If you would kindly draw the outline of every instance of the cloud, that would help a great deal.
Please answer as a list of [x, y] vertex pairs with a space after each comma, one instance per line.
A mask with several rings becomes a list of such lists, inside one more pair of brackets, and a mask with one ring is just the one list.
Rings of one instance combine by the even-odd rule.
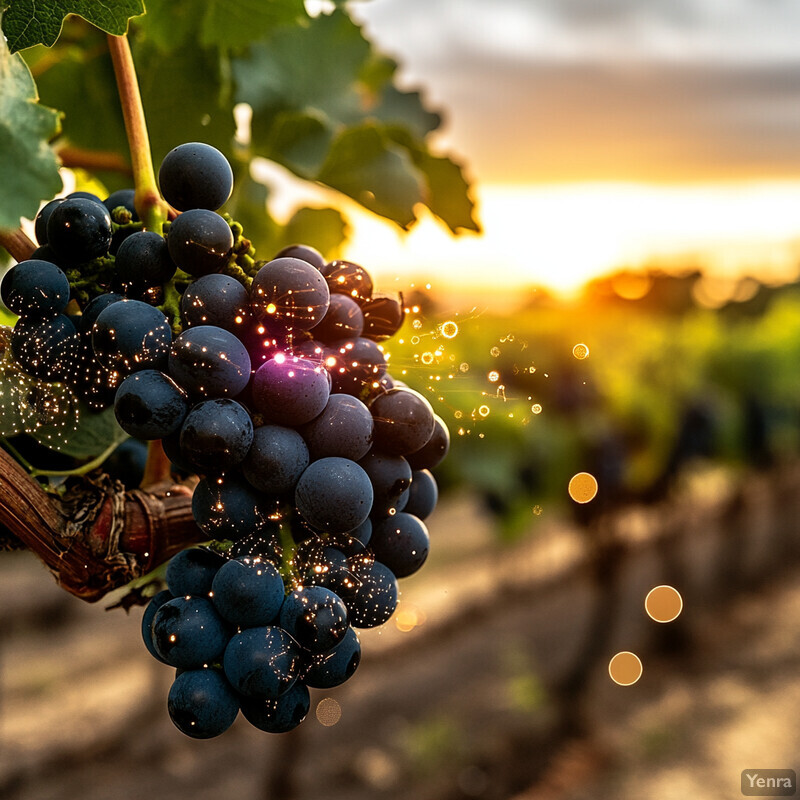
[[800, 176], [800, 47], [796, 44], [800, 23], [800, 4], [787, 0], [415, 0], [378, 0], [353, 7], [377, 42], [402, 61], [407, 82], [428, 85], [432, 99], [449, 109], [448, 141], [469, 159], [478, 178], [487, 181], [632, 180], [689, 181]]

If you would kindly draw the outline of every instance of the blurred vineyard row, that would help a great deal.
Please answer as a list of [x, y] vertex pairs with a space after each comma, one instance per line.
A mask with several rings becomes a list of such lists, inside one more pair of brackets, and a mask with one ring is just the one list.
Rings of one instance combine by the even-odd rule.
[[[418, 292], [406, 298], [412, 320], [391, 350], [390, 371], [426, 393], [453, 432], [452, 454], [437, 471], [442, 491], [465, 487], [479, 495], [505, 538], [535, 528], [536, 517], [567, 506], [583, 522], [622, 503], [659, 501], [688, 476], [721, 469], [734, 473], [748, 467], [766, 467], [798, 455], [800, 435], [800, 283], [768, 286], [752, 278], [720, 283], [695, 270], [678, 276], [655, 270], [643, 273], [620, 273], [590, 283], [577, 300], [566, 304], [539, 290], [524, 298], [512, 316], [476, 309], [453, 312], [446, 295]], [[581, 470], [592, 473], [600, 483], [597, 498], [583, 507], [570, 502], [566, 491], [570, 477]]]

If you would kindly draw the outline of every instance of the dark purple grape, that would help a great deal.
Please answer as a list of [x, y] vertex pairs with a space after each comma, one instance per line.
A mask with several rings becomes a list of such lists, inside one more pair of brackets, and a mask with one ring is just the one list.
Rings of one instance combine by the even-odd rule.
[[373, 290], [373, 282], [367, 271], [359, 265], [345, 260], [334, 260], [323, 267], [321, 271], [325, 278], [331, 294], [343, 294], [349, 296], [360, 304], [366, 302], [371, 298]]
[[44, 319], [54, 317], [64, 311], [69, 300], [70, 294], [69, 282], [64, 272], [55, 264], [47, 261], [30, 259], [18, 263], [4, 274], [0, 288], [0, 296], [7, 307], [17, 315], [33, 319]]
[[407, 388], [396, 388], [375, 398], [370, 407], [374, 422], [374, 440], [376, 449], [392, 455], [404, 455], [415, 452], [420, 449], [428, 442], [434, 431], [435, 426], [433, 410], [427, 400], [421, 395]]
[[309, 452], [303, 439], [298, 432], [289, 428], [272, 425], [265, 425], [255, 429], [252, 445], [242, 465], [242, 471], [248, 482], [258, 490], [271, 494], [278, 495], [293, 491], [301, 475], [309, 463]]
[[366, 455], [371, 446], [373, 433], [373, 420], [369, 410], [359, 399], [347, 394], [331, 394], [325, 407], [321, 413], [300, 430], [308, 446], [308, 451], [312, 460], [333, 456], [337, 456], [357, 461]]
[[227, 621], [242, 628], [248, 628], [269, 625], [277, 617], [284, 599], [284, 583], [276, 567], [268, 561], [257, 557], [244, 556], [227, 561], [219, 570], [214, 578], [212, 587], [213, 593], [212, 601], [219, 612]]
[[112, 236], [111, 220], [108, 211], [102, 203], [84, 198], [74, 198], [65, 200], [54, 208], [47, 222], [47, 243], [65, 264], [80, 264], [105, 255], [108, 251]]
[[169, 354], [169, 373], [182, 388], [192, 396], [212, 398], [238, 395], [246, 386], [249, 381], [251, 372], [251, 363], [246, 348], [235, 335], [224, 329], [209, 325], [204, 325], [190, 328], [182, 332], [173, 342]]
[[359, 555], [365, 551], [371, 539], [372, 533], [372, 521], [368, 517], [363, 523], [353, 530], [345, 533], [339, 533], [330, 535], [329, 539], [330, 543], [348, 557]]
[[413, 470], [433, 469], [440, 464], [449, 452], [450, 442], [449, 431], [445, 422], [440, 416], [434, 414], [434, 430], [427, 442], [421, 448], [405, 456]]
[[274, 257], [275, 259], [285, 257], [296, 258], [305, 261], [321, 271], [327, 262], [319, 251], [310, 246], [302, 244], [292, 244], [281, 249]]
[[232, 637], [224, 652], [223, 664], [226, 676], [236, 690], [246, 696], [265, 699], [276, 699], [289, 690], [298, 678], [301, 666], [300, 650], [297, 644], [288, 633], [276, 626], [266, 626], [246, 629]]
[[173, 596], [177, 597], [189, 595], [196, 596], [207, 596], [211, 593], [213, 580], [218, 571], [226, 561], [221, 555], [203, 547], [191, 547], [181, 551], [171, 558], [167, 566], [165, 578], [169, 589]]
[[163, 663], [167, 662], [157, 653], [153, 645], [151, 625], [156, 612], [163, 604], [173, 599], [173, 595], [167, 590], [162, 590], [153, 596], [146, 607], [142, 617], [141, 628], [143, 641], [147, 649], [151, 654], [155, 658]]
[[194, 278], [218, 272], [224, 267], [230, 255], [234, 242], [232, 231], [225, 219], [213, 211], [199, 208], [186, 211], [178, 216], [171, 224], [166, 238], [170, 256], [176, 265]]
[[103, 202], [110, 214], [118, 207], [123, 207], [131, 214], [131, 221], [138, 221], [139, 218], [134, 205], [135, 193], [135, 189], [121, 189], [114, 192], [106, 198]]
[[332, 344], [342, 340], [361, 336], [364, 326], [364, 319], [361, 309], [355, 301], [347, 295], [339, 294], [331, 294], [330, 303], [327, 313], [320, 323], [314, 327], [313, 332], [314, 337], [324, 343]]
[[397, 578], [410, 576], [419, 570], [427, 558], [430, 546], [430, 538], [426, 527], [423, 522], [413, 515], [403, 512], [398, 512], [379, 521], [373, 527], [373, 533], [370, 543], [370, 548], [378, 560], [390, 569]]
[[216, 669], [196, 669], [184, 671], [177, 676], [170, 689], [168, 696], [168, 712], [172, 721], [181, 732], [195, 739], [208, 739], [221, 734], [232, 725], [239, 711], [239, 699], [221, 672]]
[[215, 610], [209, 598], [179, 597], [165, 603], [156, 611], [151, 626], [154, 649], [165, 662], [172, 666], [187, 670], [198, 669], [219, 659], [224, 652], [230, 633], [229, 627]]
[[380, 381], [386, 371], [386, 361], [384, 353], [376, 343], [363, 337], [340, 341], [331, 346], [330, 356], [325, 360], [333, 381], [333, 392], [344, 393], [358, 397], [367, 392], [372, 385]]
[[124, 299], [110, 304], [99, 314], [92, 329], [92, 343], [97, 360], [104, 366], [124, 374], [148, 368], [158, 369], [165, 365], [172, 336], [171, 329], [165, 316], [160, 310], [141, 301]]
[[284, 257], [268, 262], [261, 267], [253, 280], [251, 287], [251, 300], [254, 308], [268, 317], [293, 330], [307, 330], [314, 327], [326, 314], [330, 301], [330, 294], [325, 280], [317, 269], [307, 262], [296, 258], [288, 258]]
[[48, 203], [40, 209], [35, 219], [34, 226], [35, 237], [39, 245], [46, 245], [48, 241], [47, 236], [47, 225], [50, 217], [54, 209], [64, 202], [65, 198], [56, 198]]
[[119, 246], [115, 258], [116, 278], [121, 284], [134, 290], [163, 285], [172, 278], [177, 268], [170, 256], [166, 242], [159, 234], [152, 231], [140, 231], [130, 234]]
[[382, 341], [395, 335], [402, 327], [405, 317], [405, 313], [400, 302], [393, 297], [381, 296], [372, 299], [362, 305], [362, 310], [364, 317], [364, 323], [363, 336], [376, 341]]
[[284, 354], [279, 354], [259, 367], [253, 379], [252, 396], [256, 408], [272, 422], [291, 426], [300, 425], [310, 421], [324, 410], [330, 395], [330, 379], [325, 369], [309, 360]]
[[179, 145], [166, 155], [161, 164], [158, 177], [160, 190], [167, 202], [175, 208], [181, 211], [192, 209], [206, 209], [214, 211], [222, 206], [230, 197], [233, 187], [233, 174], [230, 164], [220, 151], [206, 143], [192, 142]]
[[228, 399], [210, 399], [196, 404], [188, 413], [181, 428], [180, 437], [181, 455], [197, 470], [204, 473], [219, 474], [241, 463], [247, 454], [253, 439], [253, 426], [249, 415], [245, 408], [235, 401]]
[[361, 656], [361, 647], [357, 634], [353, 628], [348, 628], [344, 638], [332, 649], [326, 653], [313, 656], [302, 678], [303, 682], [311, 688], [326, 689], [332, 688], [340, 685], [347, 681], [355, 672], [360, 662]]
[[103, 202], [98, 195], [90, 192], [82, 191], [73, 191], [66, 196], [65, 200], [78, 199], [83, 199], [90, 200], [98, 204], [103, 204]]
[[359, 465], [349, 459], [329, 457], [311, 463], [298, 482], [295, 493], [295, 502], [299, 513], [309, 524], [318, 530], [332, 532], [345, 532], [357, 528], [369, 515], [373, 499], [373, 490], [368, 475]]
[[310, 693], [305, 685], [297, 680], [289, 690], [276, 699], [269, 699], [242, 697], [241, 702], [242, 715], [256, 728], [269, 733], [285, 733], [297, 727], [307, 716], [310, 706]]
[[366, 556], [362, 556], [350, 560], [351, 571], [348, 577], [346, 594], [342, 598], [347, 606], [350, 623], [353, 627], [360, 628], [376, 627], [387, 622], [397, 607], [399, 592], [396, 577], [384, 564]]
[[400, 456], [393, 456], [379, 452], [374, 449], [358, 462], [369, 476], [374, 492], [374, 501], [371, 515], [378, 517], [386, 516], [391, 510], [396, 508], [401, 496], [411, 485], [412, 471], [406, 460]]
[[230, 276], [214, 273], [200, 278], [192, 282], [181, 297], [181, 315], [186, 327], [208, 325], [225, 329], [239, 336], [243, 335], [250, 317], [250, 306], [248, 292], [240, 282]]
[[79, 330], [83, 333], [91, 333], [98, 316], [106, 307], [117, 301], [124, 299], [121, 294], [113, 293], [106, 293], [97, 296], [89, 302], [83, 310], [79, 324]]
[[331, 590], [319, 585], [305, 587], [300, 587], [285, 597], [280, 611], [279, 620], [280, 627], [286, 631], [306, 650], [314, 654], [327, 652], [343, 639], [349, 627], [346, 608], [340, 597]]
[[235, 476], [211, 477], [202, 478], [195, 487], [192, 498], [192, 510], [194, 519], [203, 532], [212, 539], [237, 541], [245, 537], [259, 533], [266, 522], [266, 515], [261, 508], [262, 500], [256, 491], [244, 480]]
[[142, 370], [126, 377], [116, 392], [114, 406], [116, 419], [124, 431], [135, 438], [148, 440], [162, 439], [180, 428], [186, 416], [188, 409], [186, 395], [170, 377], [157, 370]]
[[424, 520], [432, 513], [438, 503], [438, 488], [435, 478], [429, 470], [414, 470], [412, 474], [412, 482], [409, 490], [408, 501], [402, 510]]

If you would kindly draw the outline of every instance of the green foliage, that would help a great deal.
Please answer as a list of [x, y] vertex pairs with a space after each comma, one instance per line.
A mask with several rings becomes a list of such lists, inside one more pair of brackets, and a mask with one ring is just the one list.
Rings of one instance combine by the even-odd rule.
[[28, 68], [19, 55], [11, 55], [4, 42], [0, 42], [0, 184], [4, 188], [0, 194], [0, 227], [16, 227], [21, 216], [34, 217], [41, 199], [51, 197], [60, 189], [61, 181], [55, 156], [47, 143], [59, 130], [59, 114], [39, 104], [35, 84]]
[[70, 14], [79, 15], [95, 26], [108, 33], [120, 35], [126, 33], [129, 18], [142, 14], [145, 10], [143, 0], [116, 0], [110, 3], [97, 2], [93, 0], [49, 0], [37, 3], [36, 0], [7, 0], [2, 27], [12, 53], [38, 44], [52, 46], [60, 35], [65, 17]]
[[[257, 156], [271, 160], [307, 182], [329, 188], [405, 229], [413, 225], [424, 205], [452, 231], [479, 229], [462, 165], [448, 156], [431, 150], [429, 137], [441, 124], [440, 114], [428, 108], [420, 91], [402, 91], [395, 83], [398, 63], [378, 53], [340, 3], [331, 13], [310, 17], [302, 0], [215, 0], [201, 4], [183, 0], [149, 0], [146, 14], [133, 18], [130, 35], [156, 167], [168, 150], [184, 141], [208, 141], [245, 167]], [[24, 55], [35, 76], [43, 102], [63, 111], [63, 134], [58, 142], [84, 149], [118, 153], [127, 159], [124, 129], [110, 60], [102, 31], [120, 32], [128, 18], [142, 12], [139, 2], [116, 4], [113, 19], [99, 5], [63, 0], [49, 9], [47, 33], [15, 38], [15, 47], [28, 47]], [[273, 242], [287, 237], [276, 230], [277, 223], [266, 215], [261, 221], [250, 218], [246, 231], [254, 241]], [[245, 103], [253, 112], [244, 142], [235, 143], [234, 107]], [[332, 241], [331, 234], [346, 235], [347, 225], [326, 213], [322, 241], [335, 250], [343, 240]], [[30, 146], [46, 149], [56, 130], [44, 130], [29, 138]], [[105, 172], [100, 176], [110, 191], [128, 184], [124, 175]], [[30, 200], [24, 208], [11, 197], [8, 217], [32, 216]], [[67, 17], [61, 37], [51, 48], [30, 45], [55, 42], [65, 13], [80, 14], [92, 25], [75, 16]], [[33, 193], [38, 201], [48, 200], [55, 192], [52, 184]], [[14, 1], [8, 12], [14, 22], [28, 5]]]

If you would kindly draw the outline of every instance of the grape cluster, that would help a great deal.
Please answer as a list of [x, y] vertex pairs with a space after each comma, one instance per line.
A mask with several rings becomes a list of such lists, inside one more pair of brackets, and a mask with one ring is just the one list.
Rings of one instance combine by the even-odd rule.
[[[448, 429], [424, 397], [390, 376], [381, 342], [397, 333], [405, 316], [399, 300], [375, 294], [371, 277], [363, 267], [345, 260], [326, 261], [313, 247], [292, 244], [267, 262], [236, 258], [244, 252], [234, 223], [217, 213], [231, 194], [234, 178], [225, 157], [209, 145], [192, 143], [176, 147], [160, 165], [159, 183], [166, 201], [179, 212], [162, 235], [139, 224], [131, 190], [101, 199], [74, 195], [46, 204], [34, 222], [40, 250], [11, 269], [0, 286], [3, 302], [20, 317], [12, 336], [12, 351], [23, 368], [42, 380], [66, 382], [95, 409], [112, 405], [120, 427], [137, 439], [160, 440], [176, 472], [200, 476], [192, 497], [193, 517], [212, 545], [184, 550], [167, 565], [167, 589], [151, 599], [142, 620], [143, 640], [153, 656], [178, 670], [167, 705], [177, 728], [198, 739], [223, 733], [240, 711], [254, 726], [270, 732], [287, 731], [301, 722], [309, 708], [309, 688], [331, 688], [347, 680], [359, 665], [360, 645], [355, 629], [380, 626], [390, 618], [398, 602], [398, 579], [414, 574], [427, 559], [430, 538], [424, 521], [436, 505], [439, 490], [431, 472], [449, 451]], [[162, 300], [167, 293], [179, 296], [179, 312], [171, 318]]]

